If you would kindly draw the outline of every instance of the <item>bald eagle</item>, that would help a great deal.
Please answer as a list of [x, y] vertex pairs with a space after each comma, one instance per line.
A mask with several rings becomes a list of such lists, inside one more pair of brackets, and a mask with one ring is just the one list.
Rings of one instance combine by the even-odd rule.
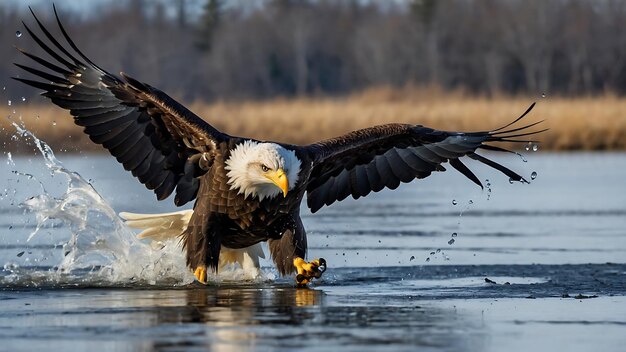
[[[334, 138], [307, 145], [294, 145], [232, 136], [218, 130], [160, 90], [121, 73], [119, 78], [99, 67], [80, 51], [63, 27], [54, 8], [58, 25], [66, 44], [62, 44], [46, 29], [33, 12], [34, 19], [47, 41], [42, 40], [24, 23], [25, 29], [33, 39], [51, 58], [45, 59], [18, 48], [20, 52], [47, 70], [16, 64], [20, 68], [39, 79], [14, 78], [19, 81], [44, 91], [43, 95], [62, 108], [67, 109], [91, 140], [106, 149], [161, 201], [173, 194], [176, 207], [194, 201], [193, 211], [152, 216], [126, 214], [129, 224], [149, 229], [145, 236], [159, 236], [159, 228], [166, 236], [173, 226], [185, 250], [187, 264], [199, 282], [206, 283], [208, 271], [216, 271], [220, 265], [220, 254], [234, 258], [241, 249], [248, 255], [262, 242], [267, 241], [272, 258], [280, 274], [287, 275], [297, 272], [296, 280], [299, 285], [305, 285], [324, 271], [327, 264], [322, 258], [306, 262], [307, 240], [300, 214], [301, 204], [306, 193], [306, 203], [312, 212], [351, 196], [357, 199], [385, 189], [396, 189], [400, 184], [427, 177], [434, 171], [443, 171], [446, 162], [482, 188], [479, 178], [463, 164], [461, 157], [468, 157], [498, 170], [514, 181], [527, 182], [519, 174], [476, 153], [478, 149], [501, 152], [509, 152], [493, 143], [504, 142], [527, 142], [518, 138], [542, 132], [527, 130], [540, 122], [517, 127], [513, 125], [523, 118], [534, 105], [512, 123], [495, 130], [480, 132], [450, 132], [409, 124], [388, 124], [362, 129]], [[168, 227], [154, 224], [177, 224]], [[258, 260], [251, 265], [258, 266]]]

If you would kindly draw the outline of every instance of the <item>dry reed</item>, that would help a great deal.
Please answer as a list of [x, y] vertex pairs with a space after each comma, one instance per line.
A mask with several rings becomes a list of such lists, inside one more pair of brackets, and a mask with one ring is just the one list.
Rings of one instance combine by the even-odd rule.
[[[469, 96], [459, 92], [446, 93], [433, 89], [425, 90], [412, 88], [402, 89], [377, 88], [340, 98], [312, 98], [278, 99], [267, 101], [192, 103], [187, 106], [218, 128], [230, 134], [291, 143], [306, 143], [335, 136], [356, 129], [378, 124], [396, 122], [420, 124], [439, 129], [465, 131], [488, 130], [504, 125], [519, 116], [533, 102], [531, 98], [502, 96], [493, 98]], [[544, 150], [626, 150], [626, 99], [611, 95], [595, 97], [563, 98], [558, 97], [538, 98], [538, 105], [525, 120], [532, 122], [546, 119], [544, 126], [551, 130], [539, 136]], [[87, 139], [66, 112], [49, 104], [15, 104], [0, 109], [2, 114], [16, 120], [21, 116], [27, 127], [58, 150], [73, 152], [81, 150], [101, 150]], [[10, 141], [11, 129], [8, 119], [1, 119], [0, 125], [4, 130], [1, 136], [5, 151], [19, 150], [19, 145]]]

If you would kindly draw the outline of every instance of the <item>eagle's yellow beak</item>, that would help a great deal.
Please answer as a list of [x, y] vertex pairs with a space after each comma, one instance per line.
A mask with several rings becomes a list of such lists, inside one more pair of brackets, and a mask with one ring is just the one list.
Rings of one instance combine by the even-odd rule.
[[279, 169], [275, 171], [269, 171], [265, 174], [265, 178], [266, 177], [270, 180], [278, 187], [282, 190], [284, 197], [286, 197], [288, 193], [288, 189], [289, 185], [288, 179], [283, 169]]

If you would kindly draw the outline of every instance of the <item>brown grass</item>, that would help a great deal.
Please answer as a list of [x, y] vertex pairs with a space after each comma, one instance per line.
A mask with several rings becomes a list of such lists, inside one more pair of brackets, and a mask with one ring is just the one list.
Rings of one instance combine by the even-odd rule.
[[[397, 122], [420, 124], [439, 129], [469, 131], [492, 129], [508, 123], [525, 111], [534, 99], [521, 97], [500, 97], [492, 98], [469, 96], [459, 93], [445, 93], [435, 90], [377, 88], [343, 98], [313, 98], [279, 99], [257, 102], [217, 102], [210, 104], [199, 102], [189, 104], [190, 109], [203, 117], [217, 128], [230, 134], [293, 143], [306, 143], [338, 135], [356, 129], [378, 124]], [[568, 98], [553, 97], [538, 98], [538, 104], [526, 120], [530, 122], [546, 119], [544, 125], [551, 130], [537, 137], [542, 141], [542, 149], [557, 150], [626, 150], [626, 99], [610, 95], [596, 97]], [[27, 127], [58, 150], [68, 151], [87, 150], [99, 150], [83, 134], [66, 112], [51, 105], [15, 105], [0, 110], [3, 115], [13, 115], [14, 120], [21, 115]], [[18, 145], [9, 140], [10, 133], [1, 134], [6, 150], [19, 150]], [[1, 119], [0, 126], [9, 131], [13, 131], [7, 119]], [[12, 114], [13, 107], [17, 113]]]

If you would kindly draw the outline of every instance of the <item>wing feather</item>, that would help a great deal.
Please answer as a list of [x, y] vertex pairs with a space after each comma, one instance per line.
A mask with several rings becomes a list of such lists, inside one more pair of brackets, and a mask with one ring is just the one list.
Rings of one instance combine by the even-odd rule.
[[355, 167], [350, 173], [350, 180], [352, 188], [352, 198], [357, 199], [370, 193], [370, 187], [368, 183], [368, 177], [366, 167], [362, 165]]
[[364, 167], [368, 178], [369, 187], [370, 187], [372, 191], [377, 192], [383, 189], [385, 185], [376, 168], [375, 163], [370, 163], [358, 167]]
[[546, 130], [532, 131], [527, 130], [541, 122], [526, 124], [521, 127], [514, 127], [515, 123], [523, 119], [532, 110], [533, 104], [519, 118], [501, 128], [492, 131], [478, 132], [452, 132], [435, 130], [418, 125], [396, 124], [377, 126], [352, 132], [343, 136], [302, 147], [314, 159], [311, 174], [307, 185], [308, 205], [313, 213], [322, 207], [344, 199], [350, 194], [356, 199], [385, 188], [396, 189], [401, 182], [408, 183], [415, 179], [428, 177], [434, 171], [446, 171], [442, 163], [449, 162], [451, 166], [476, 184], [482, 187], [480, 180], [460, 159], [466, 156], [500, 171], [514, 180], [526, 182], [523, 177], [506, 167], [475, 153], [478, 148], [499, 152], [510, 152], [507, 150], [487, 143], [495, 143], [507, 141], [523, 142], [514, 138], [534, 135]]
[[400, 181], [405, 183], [409, 182], [415, 178], [415, 174], [413, 169], [400, 157], [396, 148], [392, 148], [384, 154], [385, 159], [387, 160], [390, 166], [392, 172]]
[[64, 28], [55, 7], [54, 11], [59, 29], [67, 47], [51, 34], [31, 10], [42, 37], [24, 23], [25, 30], [47, 55], [48, 60], [18, 48], [21, 53], [41, 66], [42, 69], [19, 64], [15, 65], [36, 78], [15, 78], [16, 80], [44, 91], [42, 95], [48, 98], [55, 104], [69, 111], [77, 125], [81, 126], [92, 141], [103, 146], [129, 171], [148, 188], [154, 191], [159, 200], [166, 198], [176, 190], [175, 204], [182, 205], [196, 196], [199, 183], [196, 178], [207, 172], [197, 164], [185, 167], [189, 160], [201, 160], [193, 155], [204, 154], [210, 160], [215, 154], [217, 145], [230, 137], [218, 131], [180, 104], [159, 90], [123, 74], [121, 78], [114, 76], [98, 66], [79, 50]]

